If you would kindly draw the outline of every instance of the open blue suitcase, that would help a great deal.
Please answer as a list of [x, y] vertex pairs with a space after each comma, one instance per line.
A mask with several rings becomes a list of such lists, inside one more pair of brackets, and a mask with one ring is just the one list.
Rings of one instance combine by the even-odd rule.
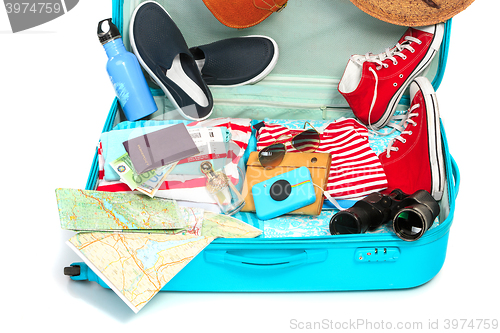
[[[417, 242], [404, 242], [392, 233], [383, 233], [291, 238], [217, 239], [196, 257], [161, 290], [173, 291], [258, 292], [364, 290], [409, 288], [421, 285], [432, 279], [440, 271], [445, 259], [450, 228], [452, 224], [460, 179], [458, 168], [449, 152], [444, 130], [441, 124], [445, 157], [447, 185], [440, 207], [439, 225], [426, 232]], [[253, 35], [267, 35], [276, 40], [280, 49], [280, 58], [273, 72], [264, 80], [254, 85], [231, 88], [211, 88], [214, 98], [214, 112], [212, 118], [221, 116], [262, 120], [266, 118], [319, 120], [353, 116], [347, 104], [336, 88], [350, 55], [385, 49], [395, 43], [407, 28], [389, 24], [368, 16], [347, 0], [290, 1], [286, 9], [251, 28], [239, 30], [226, 27], [216, 20], [201, 0], [193, 1], [157, 0], [170, 14], [182, 32], [189, 46], [200, 45], [231, 37]], [[451, 25], [449, 20], [445, 25], [445, 36], [439, 52], [426, 74], [436, 91], [443, 77], [447, 56]], [[140, 0], [113, 0], [113, 21], [122, 31], [124, 42], [128, 43], [128, 31], [130, 16]], [[158, 119], [180, 118], [175, 111], [169, 111], [170, 104], [160, 89], [151, 88], [159, 109], [151, 118]], [[102, 131], [109, 131], [120, 122], [126, 120], [116, 99]], [[74, 280], [91, 280], [107, 287], [92, 270], [83, 263], [75, 263], [71, 266], [80, 266], [80, 275], [70, 277]], [[98, 163], [96, 154], [85, 189], [95, 189], [98, 179]], [[407, 109], [409, 100], [406, 95], [400, 103], [402, 109]]]

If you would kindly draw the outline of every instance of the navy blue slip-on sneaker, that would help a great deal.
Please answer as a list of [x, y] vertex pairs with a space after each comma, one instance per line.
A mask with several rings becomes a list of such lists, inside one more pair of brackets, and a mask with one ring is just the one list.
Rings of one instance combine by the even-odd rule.
[[197, 64], [189, 50], [182, 34], [165, 9], [156, 2], [148, 1], [139, 5], [133, 13], [130, 24], [130, 41], [134, 52], [142, 66], [155, 82], [162, 90], [180, 114], [185, 118], [191, 120], [203, 120], [211, 115], [213, 107], [213, 99], [210, 91], [202, 77]]
[[201, 46], [189, 48], [199, 66], [204, 80], [209, 86], [222, 86], [229, 87], [247, 84], [253, 84], [261, 80], [271, 72], [277, 63], [279, 52], [277, 43], [272, 38], [265, 36], [248, 36], [225, 39]]

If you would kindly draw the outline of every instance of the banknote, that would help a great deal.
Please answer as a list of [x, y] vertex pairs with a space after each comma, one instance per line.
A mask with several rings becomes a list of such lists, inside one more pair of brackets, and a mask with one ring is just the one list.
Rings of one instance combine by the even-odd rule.
[[137, 190], [153, 198], [157, 191], [168, 175], [174, 168], [177, 164], [177, 162], [172, 163], [162, 167], [158, 168], [153, 176], [138, 186]]
[[121, 181], [128, 185], [131, 190], [135, 190], [142, 184], [146, 182], [150, 179], [157, 176], [158, 170], [151, 170], [147, 172], [141, 174], [137, 174], [129, 157], [127, 152], [114, 161], [110, 162], [111, 167], [117, 172], [120, 177]]

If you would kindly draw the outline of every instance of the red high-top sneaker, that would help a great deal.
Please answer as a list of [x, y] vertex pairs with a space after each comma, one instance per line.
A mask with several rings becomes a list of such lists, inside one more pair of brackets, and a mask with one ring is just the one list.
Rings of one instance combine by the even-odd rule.
[[440, 47], [444, 33], [444, 23], [425, 27], [409, 28], [394, 47], [378, 55], [368, 54], [364, 56], [358, 55], [351, 56], [338, 87], [339, 92], [344, 96], [356, 117], [371, 129], [380, 129], [388, 123], [394, 112], [407, 86], [428, 66]]
[[388, 193], [397, 188], [410, 195], [419, 189], [427, 190], [436, 200], [440, 200], [444, 192], [445, 182], [444, 158], [441, 138], [439, 114], [435, 91], [427, 78], [418, 76], [410, 85], [411, 106], [407, 113], [405, 124], [400, 136], [396, 137], [388, 146], [386, 151], [379, 155], [388, 180]]

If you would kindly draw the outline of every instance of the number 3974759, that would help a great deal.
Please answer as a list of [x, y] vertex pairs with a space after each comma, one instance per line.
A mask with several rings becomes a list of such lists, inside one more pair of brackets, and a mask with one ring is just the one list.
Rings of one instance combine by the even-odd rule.
[[16, 14], [21, 14], [34, 13], [32, 14], [40, 13], [44, 13], [49, 14], [53, 13], [58, 14], [63, 10], [60, 3], [22, 3], [16, 2], [18, 3], [5, 3], [7, 14], [15, 13]]

